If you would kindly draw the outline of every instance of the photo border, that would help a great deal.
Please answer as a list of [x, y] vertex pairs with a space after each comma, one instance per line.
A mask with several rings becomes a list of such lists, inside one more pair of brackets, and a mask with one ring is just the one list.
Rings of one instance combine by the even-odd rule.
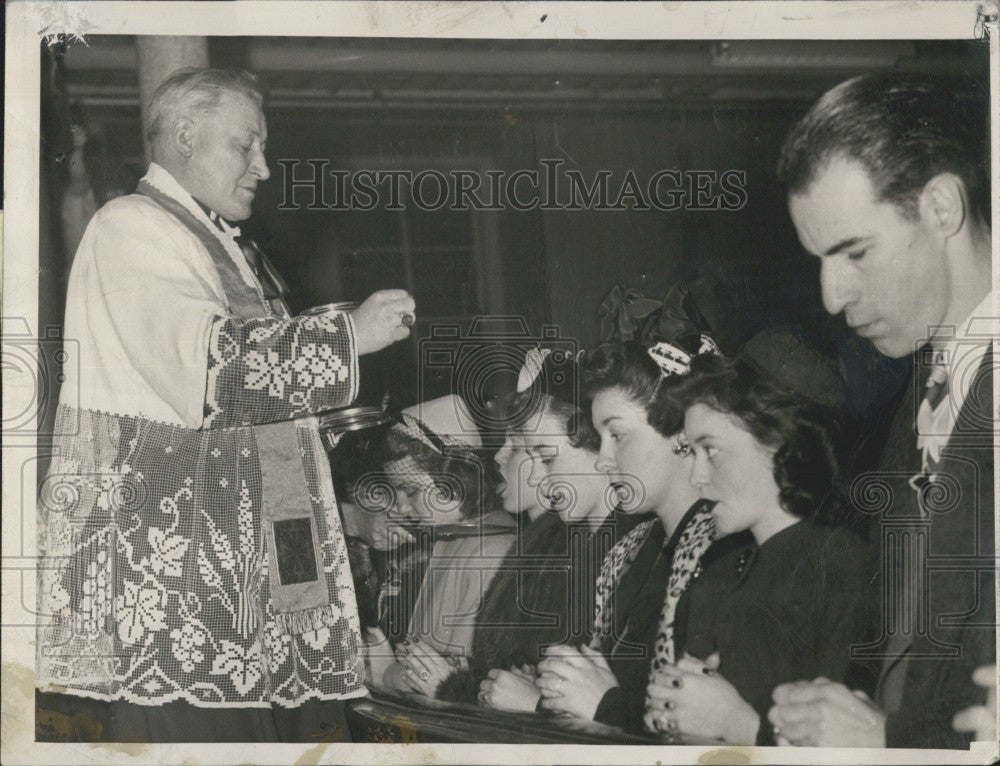
[[[29, 331], [37, 335], [39, 219], [39, 39], [46, 35], [70, 34], [82, 45], [90, 34], [188, 35], [194, 32], [232, 36], [425, 37], [491, 39], [699, 39], [971, 39], [988, 35], [991, 61], [990, 114], [1000, 115], [1000, 87], [997, 76], [1000, 51], [995, 2], [751, 2], [747, 3], [539, 2], [239, 2], [97, 2], [89, 3], [15, 2], [6, 7], [5, 208], [3, 242], [3, 332], [16, 331], [18, 317], [28, 317]], [[521, 764], [554, 762], [626, 764], [659, 763], [986, 763], [997, 757], [996, 743], [975, 743], [971, 751], [765, 748], [746, 747], [610, 746], [431, 745], [309, 744], [286, 745], [216, 744], [50, 744], [34, 742], [34, 629], [26, 625], [34, 600], [35, 529], [30, 507], [23, 504], [21, 486], [35, 486], [36, 445], [31, 440], [3, 445], [3, 523], [2, 734], [4, 763], [317, 763], [462, 763]], [[993, 183], [992, 226], [994, 284], [1000, 284], [1000, 184]], [[4, 404], [32, 395], [27, 382], [4, 371]], [[991, 124], [992, 179], [1000, 179], [1000, 125]], [[1000, 380], [994, 378], [994, 402], [1000, 400]], [[1000, 464], [993, 481], [1000, 485]]]

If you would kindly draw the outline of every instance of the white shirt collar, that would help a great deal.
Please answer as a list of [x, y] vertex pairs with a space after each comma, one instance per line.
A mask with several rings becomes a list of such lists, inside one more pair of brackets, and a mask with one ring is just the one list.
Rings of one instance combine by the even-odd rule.
[[[200, 220], [207, 223], [212, 230], [218, 232], [218, 228], [186, 189], [173, 177], [171, 173], [154, 162], [151, 162], [146, 174], [142, 179], [158, 190], [174, 199], [180, 203]], [[220, 222], [226, 234], [234, 238], [242, 233], [238, 227], [231, 226], [220, 217]]]
[[965, 320], [954, 329], [954, 334], [940, 348], [944, 353], [948, 376], [949, 398], [954, 400], [956, 414], [961, 408], [980, 365], [995, 338], [1000, 337], [1000, 315], [997, 311], [996, 302], [999, 294], [991, 290]]
[[1000, 334], [1000, 314], [997, 307], [998, 294], [992, 290], [961, 324], [952, 329], [951, 336], [934, 352], [942, 354], [947, 371], [947, 393], [933, 410], [926, 398], [920, 403], [917, 418], [918, 445], [922, 452], [923, 469], [927, 472], [931, 464], [939, 462], [941, 458], [941, 451], [948, 442], [955, 428], [958, 416], [973, 384], [984, 357]]

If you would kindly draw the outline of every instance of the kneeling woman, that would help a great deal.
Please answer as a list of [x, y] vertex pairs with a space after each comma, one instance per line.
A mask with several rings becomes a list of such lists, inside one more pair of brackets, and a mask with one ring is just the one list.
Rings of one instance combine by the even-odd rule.
[[867, 609], [872, 566], [861, 538], [836, 525], [847, 517], [835, 488], [836, 466], [833, 450], [821, 417], [794, 395], [779, 390], [751, 365], [704, 357], [694, 360], [688, 377], [666, 379], [657, 396], [668, 417], [683, 417], [685, 433], [694, 455], [690, 481], [704, 499], [716, 501], [712, 511], [720, 535], [749, 530], [757, 546], [738, 568], [708, 566], [681, 606], [678, 621], [686, 622], [684, 643], [688, 656], [659, 670], [649, 690], [646, 721], [655, 730], [719, 739], [741, 745], [773, 743], [773, 732], [766, 718], [773, 689], [780, 683], [821, 676], [843, 682], [851, 669], [851, 645], [866, 642], [870, 621]]
[[[519, 687], [480, 698], [480, 702], [506, 710], [534, 710], [539, 697], [531, 675], [544, 647], [589, 635], [596, 566], [613, 543], [614, 525], [609, 518], [612, 502], [607, 476], [593, 468], [598, 440], [580, 410], [570, 401], [572, 397], [553, 382], [573, 379], [547, 358], [535, 353], [534, 371], [540, 378], [523, 375], [523, 389], [506, 403], [506, 415], [510, 424], [507, 441], [496, 457], [502, 479], [500, 491], [506, 509], [529, 521], [519, 525], [520, 534], [508, 552], [483, 598], [483, 607], [477, 616], [469, 666], [438, 677], [443, 664], [428, 647], [411, 648], [409, 661], [415, 669], [426, 670], [439, 698], [474, 703], [480, 683], [490, 674], [517, 672]], [[565, 398], [542, 391], [565, 393]]]
[[408, 662], [412, 646], [429, 647], [444, 669], [462, 665], [472, 646], [473, 617], [480, 609], [483, 595], [513, 539], [514, 520], [498, 506], [492, 475], [482, 459], [478, 434], [472, 431], [470, 418], [461, 399], [452, 396], [424, 403], [401, 414], [401, 422], [393, 426], [387, 434], [385, 476], [393, 486], [395, 502], [394, 515], [429, 533], [435, 540], [412, 611], [406, 637], [395, 647], [396, 661], [372, 682], [428, 695], [431, 671]]
[[[643, 522], [621, 540], [605, 559], [597, 584], [595, 633], [588, 647], [556, 646], [539, 666], [537, 685], [544, 697], [543, 708], [637, 731], [642, 729], [646, 689], [652, 669], [674, 661], [674, 617], [679, 597], [697, 576], [700, 560], [708, 551], [716, 536], [709, 502], [701, 499], [688, 481], [690, 461], [679, 421], [666, 426], [650, 406], [660, 385], [675, 375], [684, 375], [690, 355], [714, 351], [715, 346], [692, 325], [673, 339], [605, 343], [588, 352], [583, 363], [583, 378], [591, 403], [593, 422], [602, 437], [597, 467], [608, 474], [622, 494], [622, 511], [631, 514], [652, 513], [654, 518]], [[726, 550], [717, 544], [711, 554], [725, 556]]]

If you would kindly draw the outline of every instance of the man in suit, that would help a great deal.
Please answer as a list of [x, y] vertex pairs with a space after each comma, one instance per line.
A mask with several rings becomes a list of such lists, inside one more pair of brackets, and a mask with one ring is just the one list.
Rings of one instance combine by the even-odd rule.
[[788, 135], [779, 162], [779, 174], [788, 186], [790, 214], [805, 250], [819, 259], [824, 306], [889, 358], [913, 356], [916, 371], [894, 421], [878, 473], [857, 478], [854, 489], [877, 484], [888, 490], [886, 507], [876, 519], [881, 551], [881, 636], [875, 643], [854, 646], [855, 657], [878, 661], [876, 699], [821, 678], [778, 686], [769, 716], [780, 740], [795, 745], [965, 748], [971, 738], [952, 729], [952, 717], [963, 708], [979, 703], [983, 692], [970, 679], [976, 666], [995, 664], [995, 597], [993, 446], [996, 419], [992, 401], [992, 345], [996, 332], [996, 295], [992, 292], [988, 164], [985, 154], [986, 111], [929, 81], [892, 73], [854, 78], [826, 93]]

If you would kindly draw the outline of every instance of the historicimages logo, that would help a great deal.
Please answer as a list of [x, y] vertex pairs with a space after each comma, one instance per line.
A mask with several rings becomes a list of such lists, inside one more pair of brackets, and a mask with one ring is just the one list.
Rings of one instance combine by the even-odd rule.
[[280, 159], [275, 162], [282, 169], [282, 200], [278, 210], [299, 210], [304, 204], [308, 210], [367, 211], [371, 210], [400, 211], [409, 208], [422, 210], [543, 211], [740, 211], [748, 202], [745, 170], [684, 169], [662, 168], [644, 176], [631, 169], [598, 169], [587, 172], [578, 168], [566, 168], [563, 159], [540, 159], [537, 167], [513, 170], [433, 169], [366, 168], [353, 170], [329, 169], [330, 159]]

